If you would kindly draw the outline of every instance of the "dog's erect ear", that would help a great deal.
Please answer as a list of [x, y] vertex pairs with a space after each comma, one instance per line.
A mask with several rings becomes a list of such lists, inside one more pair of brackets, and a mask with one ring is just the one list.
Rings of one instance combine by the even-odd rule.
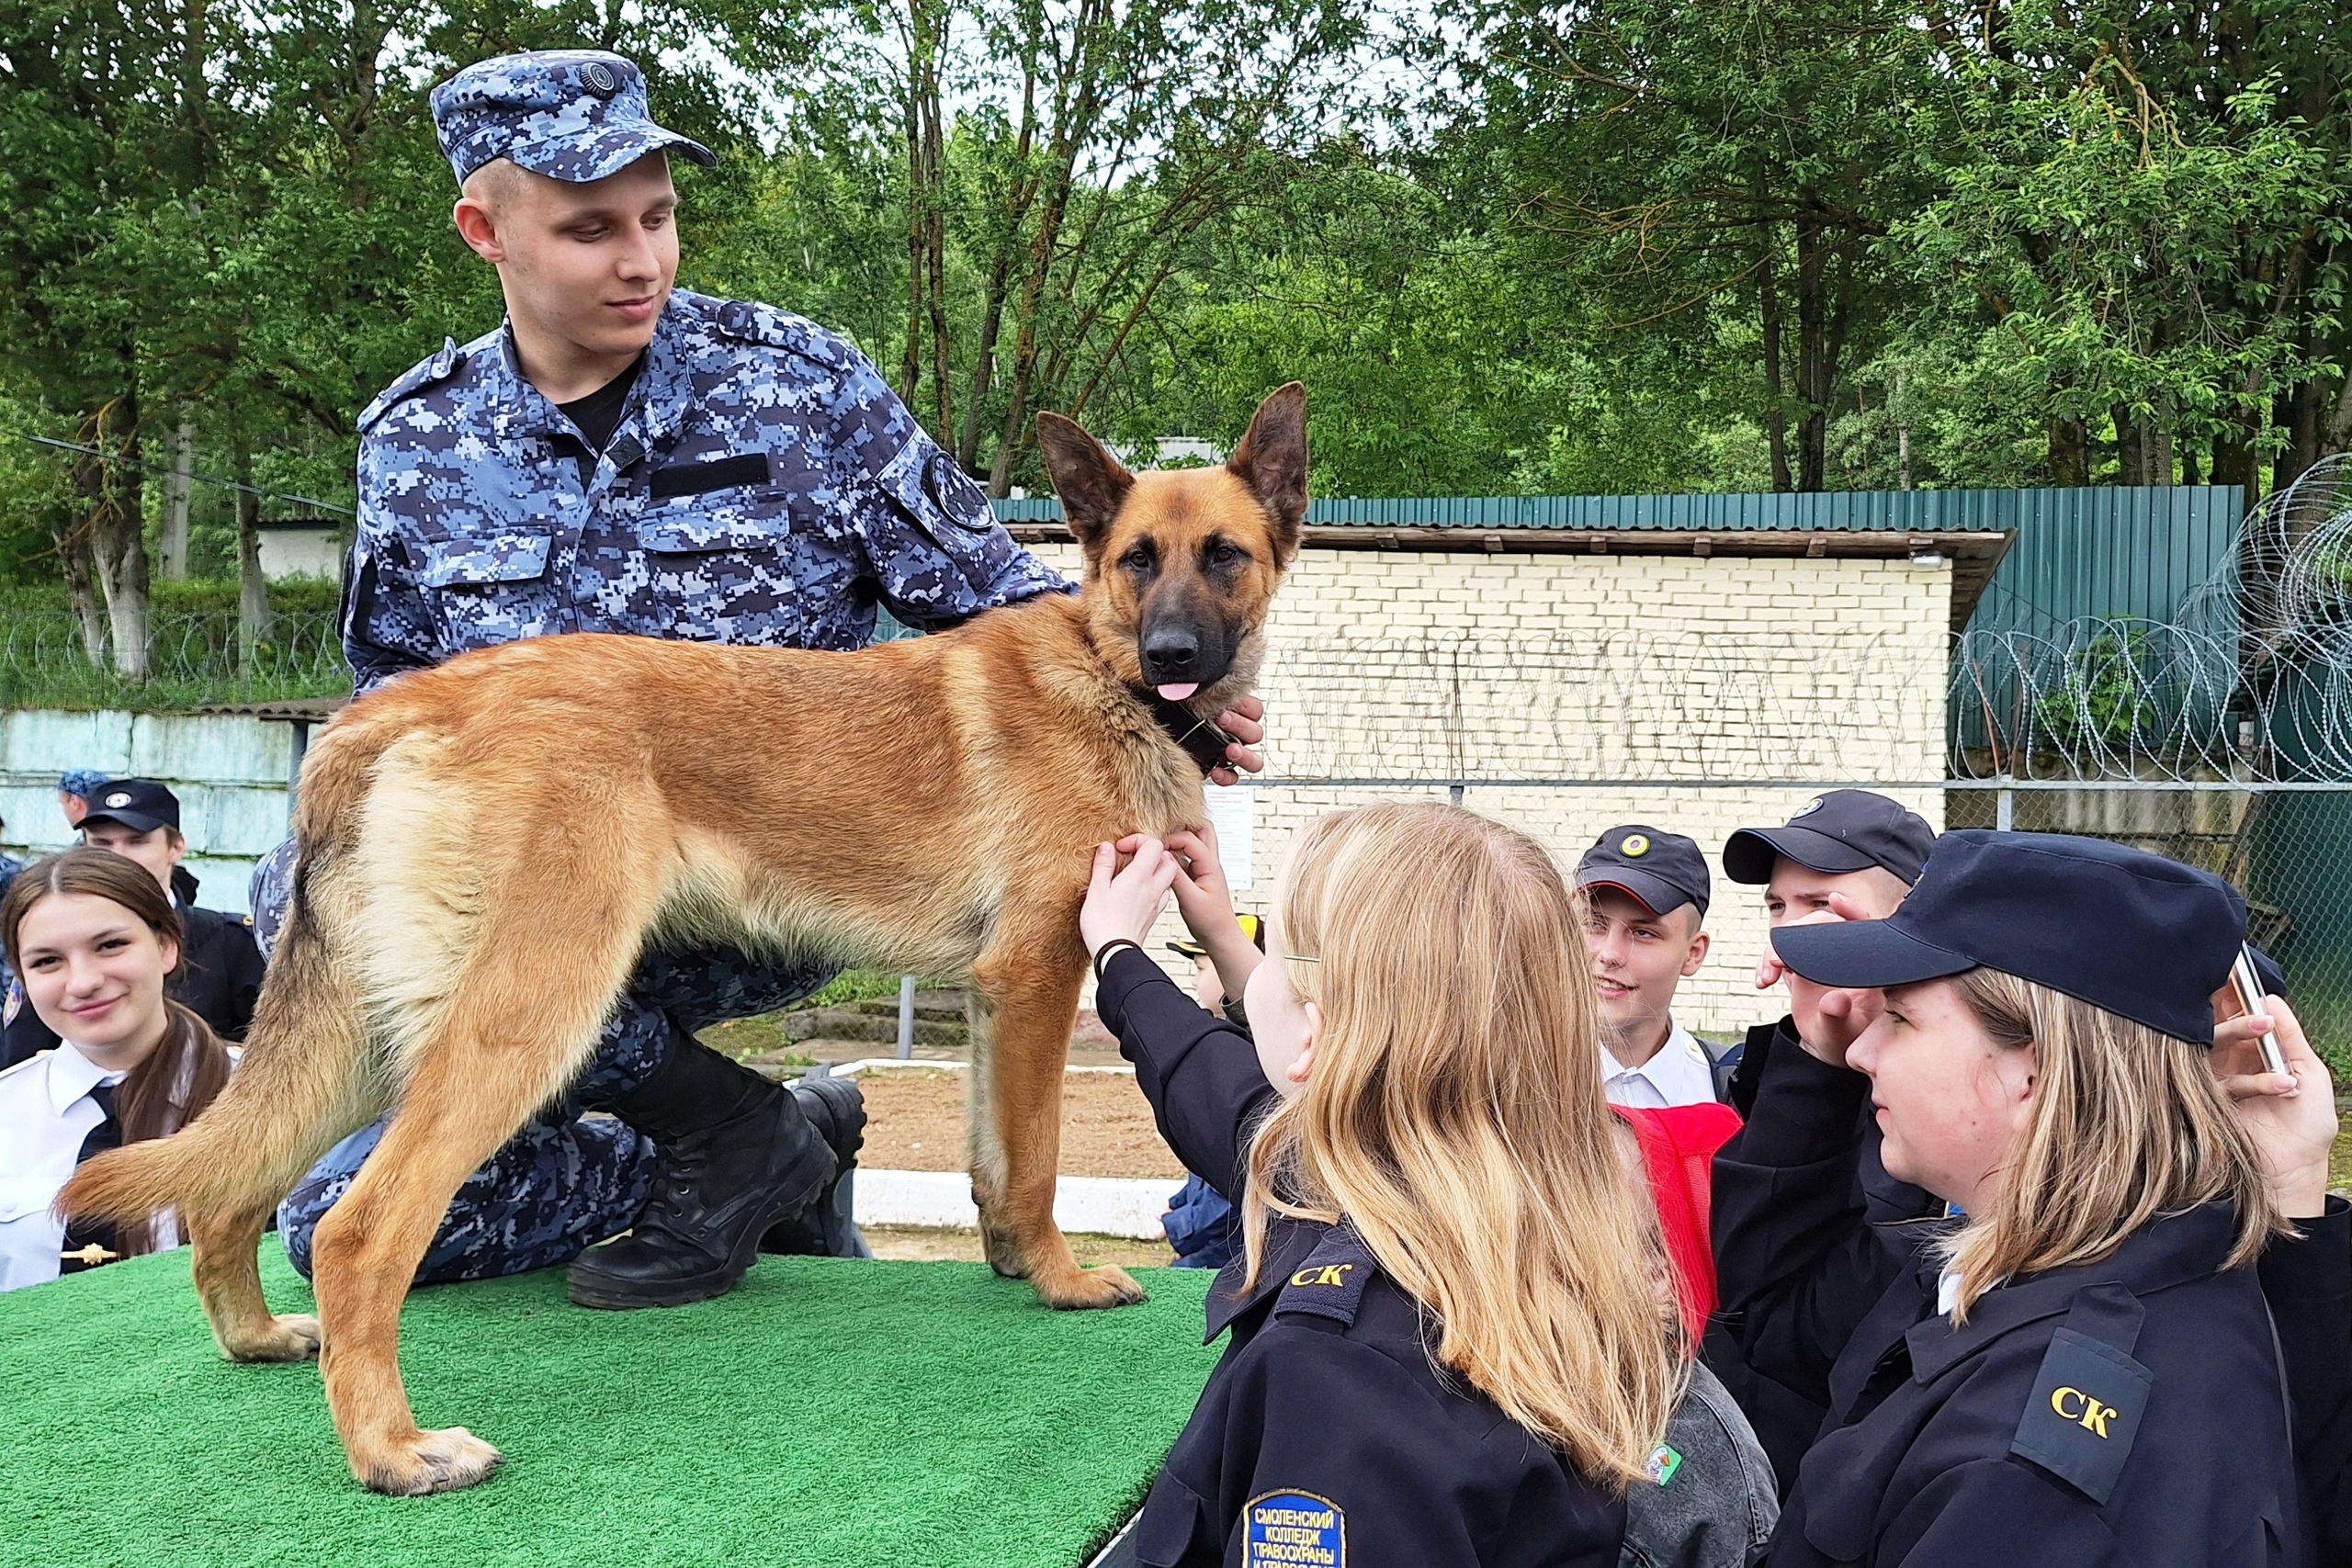
[[1081, 546], [1091, 548], [1103, 536], [1134, 483], [1134, 476], [1074, 420], [1046, 411], [1036, 415], [1036, 433], [1041, 454], [1060, 502], [1070, 531]]
[[1296, 549], [1307, 505], [1308, 461], [1305, 418], [1306, 393], [1302, 383], [1293, 382], [1273, 391], [1261, 403], [1247, 433], [1226, 467], [1247, 485], [1275, 521], [1275, 543], [1286, 559]]

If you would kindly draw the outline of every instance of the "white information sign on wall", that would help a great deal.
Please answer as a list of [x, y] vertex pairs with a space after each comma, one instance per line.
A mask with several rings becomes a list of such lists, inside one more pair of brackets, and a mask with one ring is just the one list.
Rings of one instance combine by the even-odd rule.
[[1210, 784], [1204, 785], [1208, 821], [1216, 837], [1220, 856], [1230, 889], [1240, 891], [1251, 888], [1253, 877], [1256, 787], [1245, 784], [1224, 787]]

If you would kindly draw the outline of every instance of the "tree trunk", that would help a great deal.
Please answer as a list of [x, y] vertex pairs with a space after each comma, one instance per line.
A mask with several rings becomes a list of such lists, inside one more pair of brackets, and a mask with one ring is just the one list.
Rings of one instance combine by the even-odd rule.
[[2273, 460], [2272, 487], [2275, 491], [2290, 486], [2320, 459], [2326, 434], [2326, 415], [2324, 389], [2315, 378], [2303, 380], [2278, 400], [2276, 417], [2290, 437]]
[[1022, 114], [1012, 153], [1013, 176], [1000, 225], [993, 239], [988, 276], [984, 287], [971, 376], [954, 455], [967, 474], [978, 473], [978, 451], [995, 371], [995, 360], [1012, 266], [1021, 251], [1021, 236], [1039, 187], [1031, 167], [1036, 128], [1036, 78], [1034, 54], [1024, 57]]
[[2256, 455], [2252, 432], [2239, 426], [2227, 429], [2214, 439], [2211, 455], [2210, 483], [2220, 485], [2242, 486], [2249, 507], [2258, 496]]
[[239, 564], [239, 641], [241, 671], [249, 676], [257, 672], [262, 647], [271, 637], [272, 617], [258, 542], [259, 497], [253, 487], [251, 448], [241, 436], [233, 451], [234, 477], [240, 488], [235, 491]]
[[1799, 428], [1796, 489], [1808, 493], [1820, 491], [1826, 484], [1826, 436], [1831, 369], [1827, 362], [1826, 290], [1824, 284], [1826, 258], [1817, 223], [1808, 213], [1796, 220], [1798, 347], [1797, 392], [1804, 404]]
[[188, 575], [187, 553], [192, 487], [193, 446], [193, 423], [184, 409], [172, 435], [172, 466], [167, 478], [161, 542], [161, 576], [167, 581], [184, 581]]
[[[76, 520], [53, 527], [54, 543], [68, 589], [69, 601], [75, 615], [85, 657], [93, 667], [101, 667], [106, 663], [107, 641], [107, 621], [96, 592], [94, 566], [89, 539], [89, 517], [86, 504]], [[85, 456], [76, 461], [74, 470], [77, 495], [93, 494], [95, 490], [85, 482], [84, 467], [97, 467], [96, 459]]]
[[1758, 299], [1762, 330], [1762, 355], [1766, 387], [1765, 425], [1770, 449], [1773, 489], [1781, 493], [1794, 490], [1788, 461], [1781, 357], [1781, 310], [1775, 278], [1774, 252], [1776, 238], [1770, 222], [1759, 223]]
[[2110, 415], [2114, 427], [2118, 467], [2117, 484], [2123, 486], [2138, 486], [2149, 482], [2143, 477], [2145, 470], [2143, 428], [2134, 419], [2129, 404], [2119, 402], [2110, 406]]
[[2080, 421], [2054, 415], [2049, 420], [2047, 464], [2051, 472], [2051, 483], [2062, 487], [2083, 487], [2089, 483], [2087, 434]]
[[150, 611], [150, 566], [144, 539], [136, 400], [126, 394], [90, 412], [84, 424], [84, 441], [103, 454], [85, 458], [92, 503], [87, 532], [96, 582], [105, 604], [115, 671], [129, 681], [146, 678]]

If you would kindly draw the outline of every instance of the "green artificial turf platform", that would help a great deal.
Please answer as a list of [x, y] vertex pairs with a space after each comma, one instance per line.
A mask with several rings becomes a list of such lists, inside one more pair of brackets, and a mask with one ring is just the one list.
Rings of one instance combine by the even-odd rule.
[[[775, 1564], [802, 1568], [1021, 1568], [1080, 1564], [1133, 1506], [1188, 1416], [1216, 1355], [1199, 1343], [1207, 1271], [1138, 1270], [1150, 1302], [1109, 1312], [1057, 1314], [983, 1265], [766, 1258], [729, 1297], [690, 1307], [616, 1314], [569, 1305], [561, 1270], [413, 1292], [402, 1315], [402, 1369], [422, 1427], [466, 1426], [502, 1450], [505, 1465], [481, 1487], [417, 1500], [371, 1495], [349, 1479], [314, 1365], [232, 1365], [220, 1359], [203, 1325], [182, 1251], [126, 1262], [0, 1296], [0, 1565], [318, 1568]], [[263, 1246], [265, 1286], [276, 1311], [311, 1311], [311, 1294], [270, 1238]]]

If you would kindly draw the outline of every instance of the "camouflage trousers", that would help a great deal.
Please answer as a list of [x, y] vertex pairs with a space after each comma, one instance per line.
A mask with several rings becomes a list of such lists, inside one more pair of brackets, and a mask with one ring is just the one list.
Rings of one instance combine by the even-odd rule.
[[[585, 1247], [629, 1227], [646, 1200], [653, 1154], [652, 1141], [616, 1119], [585, 1115], [589, 1108], [611, 1103], [646, 1081], [678, 1043], [713, 1022], [772, 1012], [810, 994], [831, 977], [832, 966], [818, 961], [776, 964], [722, 947], [648, 953], [605, 1021], [595, 1055], [561, 1100], [534, 1117], [460, 1187], [416, 1274], [418, 1284], [489, 1278], [568, 1262]], [[279, 1208], [279, 1228], [290, 1259], [307, 1276], [315, 1225], [346, 1189], [383, 1133], [381, 1120], [335, 1145], [300, 1181]], [[254, 874], [254, 927], [266, 954], [283, 918], [291, 845], [273, 851]]]

